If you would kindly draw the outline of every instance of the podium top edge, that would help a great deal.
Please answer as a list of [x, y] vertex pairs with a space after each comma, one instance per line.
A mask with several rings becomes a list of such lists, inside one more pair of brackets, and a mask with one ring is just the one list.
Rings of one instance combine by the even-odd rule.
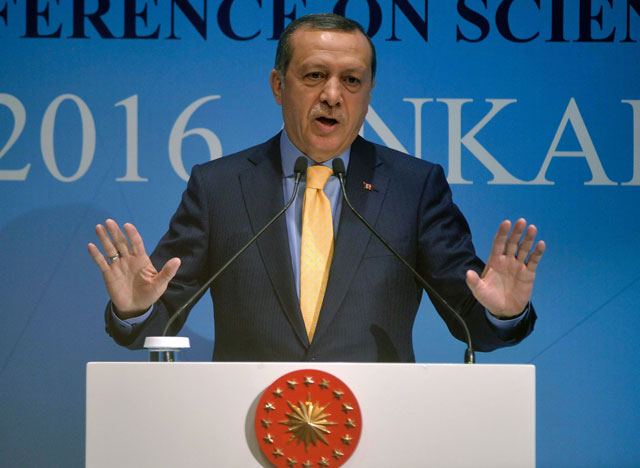
[[371, 367], [375, 366], [382, 367], [388, 367], [392, 366], [403, 367], [435, 367], [439, 368], [448, 367], [481, 368], [486, 368], [490, 367], [503, 368], [515, 367], [518, 368], [535, 368], [535, 364], [496, 364], [492, 363], [480, 364], [448, 363], [371, 363], [349, 362], [300, 362], [294, 361], [272, 362], [243, 361], [233, 362], [226, 361], [216, 362], [203, 361], [195, 362], [167, 362], [125, 361], [91, 361], [87, 363], [87, 367], [123, 365], [124, 366], [155, 366], [159, 365], [172, 366], [208, 366], [229, 367], [238, 366], [263, 368], [261, 367], [293, 366], [301, 369], [306, 368], [339, 367], [354, 366]]

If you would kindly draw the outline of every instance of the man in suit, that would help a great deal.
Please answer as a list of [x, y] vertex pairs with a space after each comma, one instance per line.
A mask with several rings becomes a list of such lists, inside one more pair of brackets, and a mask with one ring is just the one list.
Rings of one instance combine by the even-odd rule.
[[[102, 271], [111, 300], [105, 313], [107, 332], [121, 345], [139, 349], [145, 336], [159, 334], [173, 312], [283, 206], [293, 191], [293, 164], [302, 155], [315, 167], [308, 169], [304, 196], [301, 191], [290, 210], [216, 280], [210, 290], [214, 305], [215, 331], [214, 360], [414, 361], [411, 331], [423, 291], [409, 271], [342, 205], [339, 183], [326, 167], [337, 157], [345, 160], [347, 193], [358, 211], [412, 264], [459, 313], [470, 328], [475, 349], [487, 351], [517, 343], [532, 331], [536, 316], [530, 301], [536, 268], [546, 246], [541, 241], [532, 249], [537, 230], [521, 219], [512, 227], [507, 220], [500, 225], [486, 266], [476, 257], [467, 223], [452, 199], [441, 167], [374, 144], [358, 137], [375, 85], [375, 48], [360, 26], [337, 15], [309, 15], [291, 22], [280, 39], [270, 82], [276, 102], [283, 107], [284, 131], [261, 145], [194, 168], [184, 196], [167, 232], [149, 259], [135, 226], [124, 224], [124, 234], [112, 219], [95, 228], [107, 258], [91, 243], [88, 251]], [[455, 337], [464, 339], [461, 328], [437, 300], [433, 303]], [[170, 330], [176, 334], [187, 317], [181, 317]], [[311, 214], [316, 199], [322, 215]], [[315, 179], [320, 172], [326, 174], [319, 186]]]

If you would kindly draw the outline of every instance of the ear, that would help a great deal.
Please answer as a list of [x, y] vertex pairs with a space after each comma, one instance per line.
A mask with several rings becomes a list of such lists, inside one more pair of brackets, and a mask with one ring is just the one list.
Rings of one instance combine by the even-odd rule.
[[279, 72], [273, 69], [270, 74], [270, 83], [273, 94], [277, 104], [280, 105], [282, 104], [282, 98], [283, 78]]

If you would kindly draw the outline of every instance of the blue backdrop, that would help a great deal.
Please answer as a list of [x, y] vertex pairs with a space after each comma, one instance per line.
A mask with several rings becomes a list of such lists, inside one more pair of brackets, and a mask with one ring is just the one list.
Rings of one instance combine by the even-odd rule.
[[[283, 126], [268, 85], [278, 35], [291, 18], [312, 12], [335, 11], [362, 22], [379, 50], [377, 84], [363, 132], [365, 137], [444, 165], [456, 200], [469, 220], [479, 254], [485, 259], [500, 220], [523, 216], [537, 225], [549, 248], [540, 267], [533, 298], [540, 316], [534, 334], [518, 347], [477, 356], [482, 363], [531, 363], [537, 366], [537, 455], [539, 467], [640, 466], [639, 368], [640, 238], [640, 45], [640, 0], [208, 0], [61, 0], [0, 0], [0, 415], [0, 466], [81, 466], [84, 461], [84, 380], [87, 361], [146, 360], [146, 353], [119, 349], [104, 332], [102, 313], [107, 298], [100, 274], [85, 249], [95, 238], [93, 227], [108, 217], [136, 224], [150, 249], [165, 231], [193, 165], [265, 141]], [[416, 355], [419, 362], [460, 362], [463, 351], [425, 299], [414, 329]], [[213, 326], [209, 298], [195, 307], [183, 332], [193, 340], [188, 361], [211, 359]]]

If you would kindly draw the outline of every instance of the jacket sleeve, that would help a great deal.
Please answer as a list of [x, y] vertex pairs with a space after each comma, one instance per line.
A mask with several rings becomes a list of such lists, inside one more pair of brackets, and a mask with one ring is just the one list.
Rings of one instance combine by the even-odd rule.
[[[177, 257], [181, 258], [181, 265], [176, 275], [169, 284], [167, 290], [154, 306], [144, 322], [128, 329], [119, 325], [112, 315], [112, 302], [108, 303], [105, 312], [105, 330], [118, 344], [133, 349], [139, 349], [143, 347], [145, 337], [161, 335], [164, 327], [172, 314], [194, 294], [206, 280], [209, 270], [208, 260], [209, 256], [209, 219], [207, 197], [204, 190], [204, 183], [199, 166], [195, 166], [179, 206], [172, 218], [167, 232], [162, 238], [150, 257], [155, 268], [159, 271], [170, 258]], [[172, 324], [169, 334], [174, 335], [178, 333], [186, 320], [189, 310], [188, 310]]]
[[[465, 279], [467, 270], [471, 269], [481, 274], [485, 264], [476, 256], [468, 223], [458, 208], [453, 202], [450, 189], [441, 166], [435, 165], [426, 178], [420, 205], [418, 270], [445, 300], [457, 311], [469, 328], [474, 349], [478, 351], [487, 351], [516, 344], [532, 332], [536, 318], [535, 311], [531, 305], [522, 320], [513, 322], [512, 327], [496, 327], [489, 318], [484, 307], [478, 303], [467, 286]], [[467, 342], [463, 328], [442, 303], [435, 298], [430, 296], [434, 306], [452, 334], [458, 339]]]

